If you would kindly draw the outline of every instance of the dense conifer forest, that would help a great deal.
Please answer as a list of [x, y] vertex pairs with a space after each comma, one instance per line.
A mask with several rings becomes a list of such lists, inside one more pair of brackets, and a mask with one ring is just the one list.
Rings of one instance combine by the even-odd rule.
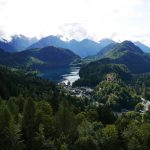
[[[107, 81], [105, 79], [98, 84], [93, 93], [93, 97], [89, 100], [82, 98], [73, 97], [64, 92], [62, 87], [46, 80], [35, 76], [35, 74], [12, 68], [1, 66], [0, 69], [0, 96], [1, 94], [0, 103], [0, 149], [5, 150], [84, 150], [150, 150], [150, 109], [146, 110], [145, 112], [141, 113], [140, 97], [149, 98], [148, 85], [149, 87], [149, 75], [139, 75], [134, 78], [136, 87], [127, 84], [116, 76], [114, 81]], [[121, 114], [115, 112], [120, 110], [120, 109], [124, 108], [132, 110]], [[95, 105], [92, 101], [100, 101], [99, 105]], [[145, 84], [141, 86], [144, 82]]]

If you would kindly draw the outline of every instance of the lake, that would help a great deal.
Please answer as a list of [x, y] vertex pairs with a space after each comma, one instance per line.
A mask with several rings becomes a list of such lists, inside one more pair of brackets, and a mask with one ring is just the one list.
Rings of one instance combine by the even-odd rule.
[[68, 83], [69, 80], [70, 84], [71, 84], [78, 79], [79, 79], [79, 73], [80, 67], [68, 67], [66, 68], [58, 68], [42, 71], [43, 72], [38, 75], [39, 76], [45, 78], [51, 81], [58, 82], [56, 83], [61, 82]]

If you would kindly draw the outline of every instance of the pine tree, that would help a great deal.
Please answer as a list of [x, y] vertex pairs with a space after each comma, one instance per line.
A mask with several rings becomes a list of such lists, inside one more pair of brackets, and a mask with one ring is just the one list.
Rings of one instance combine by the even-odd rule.
[[60, 131], [66, 134], [68, 132], [73, 128], [75, 124], [74, 125], [75, 121], [74, 114], [72, 109], [68, 102], [64, 100], [65, 101], [62, 101], [59, 107], [59, 109], [56, 117], [57, 119], [58, 126]]
[[2, 104], [0, 108], [0, 148], [3, 150], [22, 150], [24, 148], [23, 141], [21, 137], [22, 135], [21, 136], [21, 131], [19, 126], [15, 124], [15, 121], [14, 121], [12, 116], [6, 104]]
[[27, 99], [27, 100], [24, 107], [23, 118], [22, 128], [23, 134], [26, 144], [28, 150], [32, 150], [34, 148], [34, 144], [35, 130], [35, 105], [34, 101], [31, 98]]

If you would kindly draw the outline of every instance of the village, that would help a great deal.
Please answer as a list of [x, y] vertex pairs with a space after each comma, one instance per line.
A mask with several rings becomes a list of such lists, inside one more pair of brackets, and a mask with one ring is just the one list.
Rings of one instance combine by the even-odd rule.
[[81, 98], [85, 98], [90, 99], [91, 98], [91, 94], [93, 91], [93, 89], [88, 87], [73, 87], [72, 84], [70, 84], [69, 80], [68, 82], [64, 82], [66, 83], [62, 82], [58, 85], [60, 85], [64, 88], [65, 92], [71, 95], [71, 96], [75, 96]]

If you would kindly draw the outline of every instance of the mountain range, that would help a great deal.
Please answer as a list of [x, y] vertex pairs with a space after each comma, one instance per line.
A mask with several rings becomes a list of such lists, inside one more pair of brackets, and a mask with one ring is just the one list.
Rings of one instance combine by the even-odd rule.
[[[28, 49], [39, 48], [43, 48], [49, 46], [59, 47], [67, 49], [69, 49], [78, 55], [83, 58], [89, 56], [95, 55], [99, 52], [102, 51], [103, 53], [103, 48], [104, 50], [106, 46], [110, 46], [111, 43], [111, 46], [117, 42], [107, 38], [101, 40], [97, 42], [94, 41], [89, 39], [83, 39], [82, 41], [78, 41], [74, 39], [68, 41], [64, 41], [60, 36], [52, 36], [52, 35], [42, 38], [38, 40], [37, 38], [30, 38], [23, 35], [15, 35], [13, 36], [12, 36], [10, 41], [2, 40], [0, 42], [0, 48], [1, 48], [6, 51], [11, 52], [15, 52], [22, 51]], [[135, 44], [145, 52], [148, 53], [150, 53], [150, 47], [147, 46], [142, 43], [138, 42], [135, 42]]]
[[6, 39], [1, 39], [0, 42], [0, 48], [8, 52], [12, 52], [10, 53], [22, 51], [28, 48], [29, 46], [38, 41], [38, 39], [36, 38], [30, 38], [23, 35], [16, 35], [12, 36], [10, 41], [4, 40]]
[[112, 43], [116, 43], [113, 40], [109, 39], [103, 39], [98, 42], [88, 39], [85, 39], [81, 41], [74, 40], [66, 41], [62, 40], [59, 36], [52, 36], [52, 35], [42, 38], [39, 40], [36, 38], [29, 38], [23, 35], [16, 35], [12, 36], [10, 41], [5, 40], [1, 40], [0, 43], [0, 48], [8, 52], [17, 52], [22, 51], [27, 49], [42, 48], [49, 46], [59, 47], [67, 49], [69, 49], [81, 57], [86, 57], [88, 56], [97, 54], [99, 51], [99, 50]]
[[61, 38], [57, 36], [50, 36], [43, 38], [29, 47], [30, 49], [33, 48], [42, 48], [46, 46], [55, 46], [69, 49], [73, 51], [75, 53], [82, 57], [86, 57], [87, 56], [96, 54], [98, 51], [108, 45], [108, 44], [115, 43], [113, 40], [108, 39], [104, 39], [98, 42], [93, 41], [88, 39], [85, 39], [81, 41], [74, 40], [74, 39], [69, 41], [65, 41], [61, 40]]
[[15, 50], [16, 51], [22, 51], [28, 48], [29, 46], [38, 41], [38, 39], [34, 37], [35, 38], [30, 38], [23, 35], [15, 35], [11, 37], [11, 41], [8, 42], [8, 44], [12, 46]]

